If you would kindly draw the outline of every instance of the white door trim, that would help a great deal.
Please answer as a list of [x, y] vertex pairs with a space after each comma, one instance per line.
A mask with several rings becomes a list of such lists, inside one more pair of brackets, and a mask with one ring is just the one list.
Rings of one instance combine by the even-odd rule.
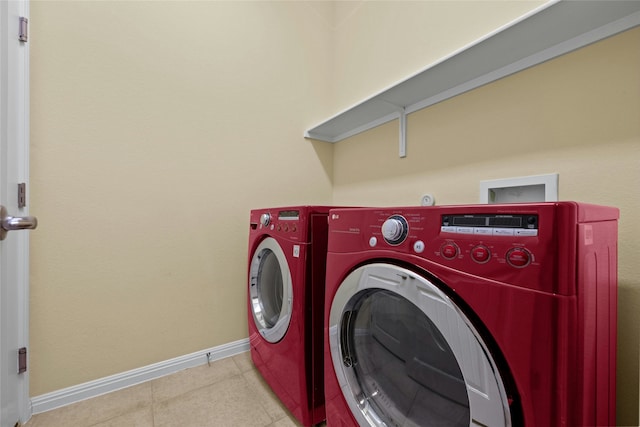
[[[0, 95], [0, 158], [2, 173], [0, 180], [0, 200], [12, 216], [27, 216], [29, 208], [29, 111], [30, 107], [29, 100], [30, 93], [29, 82], [29, 43], [18, 41], [19, 17], [29, 18], [29, 0], [12, 0], [0, 2]], [[3, 296], [9, 299], [2, 302], [3, 309], [2, 317], [5, 321], [9, 316], [14, 330], [10, 330], [11, 336], [5, 335], [8, 329], [3, 329], [1, 347], [3, 362], [3, 393], [8, 393], [3, 398], [3, 405], [8, 401], [6, 396], [15, 396], [7, 410], [10, 415], [4, 414], [1, 419], [13, 418], [16, 413], [20, 423], [26, 423], [31, 416], [31, 403], [29, 397], [29, 371], [15, 377], [17, 370], [17, 349], [23, 347], [29, 348], [29, 237], [27, 232], [14, 232], [3, 241], [1, 273], [3, 290]], [[25, 207], [19, 209], [17, 201], [17, 184], [22, 182], [27, 184], [27, 198]]]

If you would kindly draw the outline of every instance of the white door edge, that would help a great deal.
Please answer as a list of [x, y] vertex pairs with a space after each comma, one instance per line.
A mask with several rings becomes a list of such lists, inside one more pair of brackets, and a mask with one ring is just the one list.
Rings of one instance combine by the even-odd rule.
[[[29, 98], [30, 94], [29, 81], [29, 42], [18, 42], [19, 17], [29, 18], [29, 0], [13, 0], [0, 3], [0, 97], [0, 145], [2, 149], [0, 156], [0, 199], [12, 216], [27, 216], [29, 203]], [[29, 396], [29, 371], [17, 375], [17, 350], [22, 347], [29, 348], [29, 239], [28, 232], [11, 232], [2, 244], [0, 274], [4, 296], [9, 300], [2, 302], [2, 320], [10, 319], [12, 329], [4, 329], [0, 341], [1, 352], [3, 393], [2, 398], [3, 413], [1, 417], [3, 423], [9, 422], [12, 427], [16, 420], [23, 424], [30, 419], [32, 411]], [[19, 208], [17, 202], [17, 183], [25, 183], [27, 187], [27, 199], [25, 208]], [[10, 336], [4, 334], [10, 330]], [[7, 310], [8, 305], [13, 308]]]

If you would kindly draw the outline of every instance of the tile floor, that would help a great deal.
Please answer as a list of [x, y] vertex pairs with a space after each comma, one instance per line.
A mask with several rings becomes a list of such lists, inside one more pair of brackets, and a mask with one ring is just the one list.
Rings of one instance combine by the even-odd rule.
[[177, 373], [118, 391], [33, 416], [24, 427], [121, 427], [208, 427], [212, 426], [231, 427], [294, 427], [299, 425], [295, 419], [278, 400], [252, 364], [249, 351], [213, 363], [181, 371]]

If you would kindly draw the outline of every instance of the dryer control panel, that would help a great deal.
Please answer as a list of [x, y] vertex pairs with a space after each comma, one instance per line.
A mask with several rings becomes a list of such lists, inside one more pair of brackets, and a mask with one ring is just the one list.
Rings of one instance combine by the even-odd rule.
[[378, 251], [377, 257], [418, 257], [450, 269], [458, 270], [470, 274], [536, 289], [554, 291], [553, 275], [558, 262], [556, 224], [557, 209], [555, 204], [520, 205], [482, 205], [348, 209], [333, 209], [329, 215], [330, 251], [343, 253], [365, 251], [373, 257], [373, 251]]
[[[466, 236], [470, 237], [489, 238], [496, 236], [505, 237], [533, 237], [538, 236], [538, 226], [539, 218], [537, 214], [459, 214], [449, 215], [444, 213], [441, 217], [441, 233], [450, 233], [454, 234], [453, 238]], [[504, 254], [504, 261], [509, 265], [516, 268], [526, 267], [533, 261], [534, 257], [530, 250], [523, 246], [515, 246], [506, 250]], [[484, 264], [490, 261], [492, 257], [496, 256], [493, 245], [488, 245], [484, 240], [472, 245], [467, 250], [469, 258], [479, 264]], [[459, 248], [452, 240], [444, 243], [440, 249], [440, 255], [447, 260], [453, 260], [462, 254]]]
[[445, 232], [461, 234], [468, 234], [486, 236], [538, 236], [538, 215], [534, 214], [522, 215], [490, 214], [466, 214], [446, 215], [441, 216], [441, 231]]

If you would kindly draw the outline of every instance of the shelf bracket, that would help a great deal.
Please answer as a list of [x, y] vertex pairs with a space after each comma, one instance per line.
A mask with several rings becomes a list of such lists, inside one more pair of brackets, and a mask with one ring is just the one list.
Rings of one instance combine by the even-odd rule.
[[406, 140], [407, 116], [405, 107], [400, 109], [399, 114], [399, 158], [406, 158], [406, 145], [407, 141]]
[[406, 107], [400, 106], [386, 100], [382, 98], [377, 100], [391, 106], [397, 111], [399, 123], [399, 158], [406, 158], [406, 134], [407, 122], [406, 118], [407, 114]]

